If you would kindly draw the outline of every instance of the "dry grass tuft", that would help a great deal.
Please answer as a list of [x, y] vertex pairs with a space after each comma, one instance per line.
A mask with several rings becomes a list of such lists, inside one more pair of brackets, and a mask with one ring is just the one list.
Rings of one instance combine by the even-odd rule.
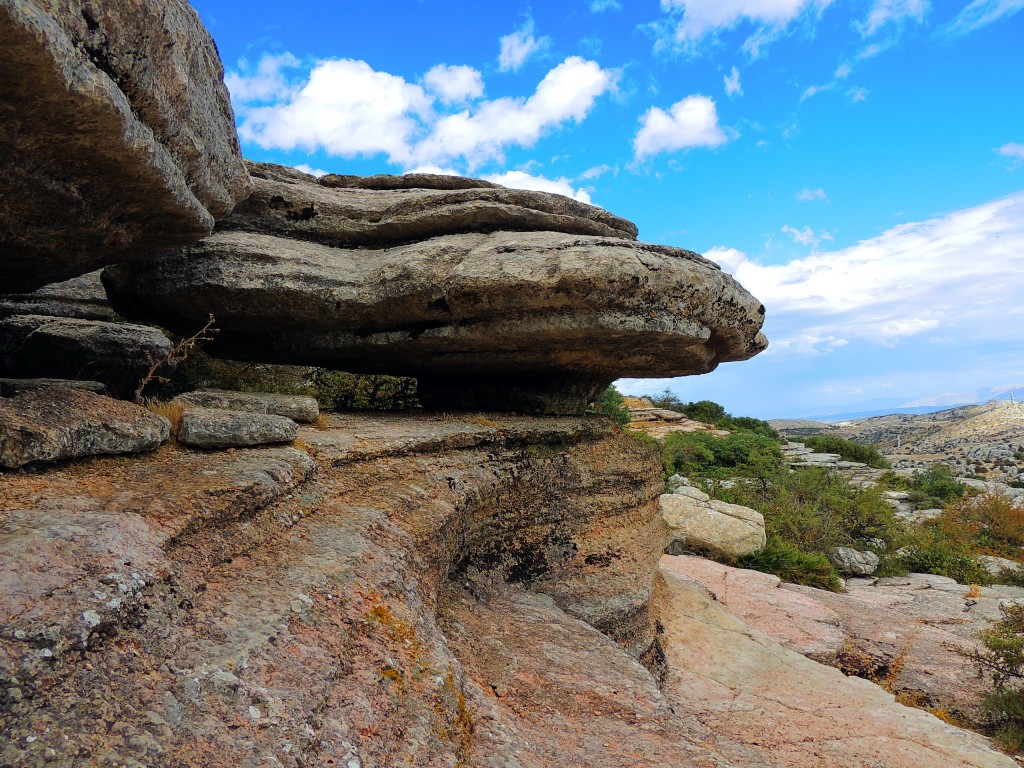
[[166, 401], [155, 399], [147, 399], [144, 403], [145, 407], [151, 412], [163, 416], [169, 420], [171, 424], [171, 434], [172, 438], [176, 437], [181, 424], [182, 417], [184, 412], [184, 405], [180, 402], [176, 400]]

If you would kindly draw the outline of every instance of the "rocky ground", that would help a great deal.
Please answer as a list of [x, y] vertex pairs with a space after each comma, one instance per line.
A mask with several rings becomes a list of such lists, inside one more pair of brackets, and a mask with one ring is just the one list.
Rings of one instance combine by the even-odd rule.
[[[599, 419], [395, 414], [328, 416], [322, 427], [303, 426], [294, 446], [208, 452], [169, 446], [139, 457], [108, 457], [0, 476], [0, 588], [2, 691], [0, 764], [16, 766], [128, 765], [591, 766], [866, 766], [1011, 766], [980, 737], [898, 704], [881, 689], [811, 662], [731, 615], [731, 596], [713, 602], [702, 587], [661, 566], [665, 581], [654, 577], [667, 533], [655, 502], [662, 488], [657, 463], [646, 447]], [[857, 737], [826, 735], [858, 721]]]

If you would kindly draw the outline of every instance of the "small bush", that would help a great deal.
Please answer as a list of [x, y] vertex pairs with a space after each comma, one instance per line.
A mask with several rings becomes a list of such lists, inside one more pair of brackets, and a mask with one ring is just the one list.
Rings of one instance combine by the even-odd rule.
[[767, 456], [781, 466], [781, 455], [778, 442], [771, 438], [748, 430], [740, 430], [723, 437], [719, 437], [705, 432], [672, 432], [663, 441], [663, 461], [668, 475], [677, 472], [688, 475], [704, 475], [721, 474], [720, 470], [729, 469], [731, 474], [743, 474], [743, 468]]
[[608, 416], [620, 426], [628, 424], [630, 420], [629, 410], [624, 403], [624, 397], [612, 386], [608, 386], [601, 394], [597, 400], [591, 404], [591, 412]]
[[759, 552], [738, 558], [737, 565], [742, 568], [746, 568], [772, 574], [787, 582], [809, 586], [836, 592], [843, 591], [843, 583], [835, 569], [823, 554], [803, 552], [794, 545], [773, 536], [768, 538], [765, 547]]
[[949, 467], [943, 464], [935, 464], [929, 469], [917, 472], [910, 479], [910, 486], [911, 500], [917, 508], [940, 507], [963, 498], [968, 492], [967, 487], [957, 481]]
[[972, 551], [1019, 559], [1024, 542], [1024, 509], [1014, 506], [1010, 499], [1000, 494], [992, 493], [982, 493], [947, 506], [943, 514], [932, 523], [945, 537], [962, 542]]
[[973, 584], [986, 585], [992, 583], [992, 578], [972, 552], [971, 542], [956, 532], [938, 527], [931, 522], [908, 533], [899, 550], [883, 558], [879, 570], [879, 574], [888, 574], [914, 572], [931, 574], [949, 577], [962, 584]]

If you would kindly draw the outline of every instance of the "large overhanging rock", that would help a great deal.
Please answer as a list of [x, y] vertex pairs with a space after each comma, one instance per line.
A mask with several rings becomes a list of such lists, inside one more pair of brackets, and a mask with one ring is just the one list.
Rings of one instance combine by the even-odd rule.
[[157, 249], [176, 248], [201, 238], [249, 192], [249, 179], [241, 157], [217, 47], [186, 0], [0, 0], [0, 158], [0, 293], [23, 292]]
[[385, 249], [347, 249], [254, 233], [227, 230], [182, 251], [104, 270], [104, 282], [116, 311], [128, 317], [151, 320], [182, 332], [193, 332], [213, 313], [220, 331], [211, 350], [226, 357], [263, 362], [321, 365], [354, 372], [413, 376], [419, 379], [421, 399], [431, 406], [550, 412], [577, 412], [612, 380], [626, 375], [660, 377], [704, 373], [725, 361], [747, 359], [764, 348], [762, 305], [713, 263], [689, 251], [621, 239], [547, 232], [503, 232], [448, 235]]

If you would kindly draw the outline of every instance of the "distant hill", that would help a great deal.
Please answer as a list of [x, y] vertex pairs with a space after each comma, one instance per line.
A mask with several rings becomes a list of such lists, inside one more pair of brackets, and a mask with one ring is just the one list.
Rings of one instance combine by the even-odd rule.
[[1024, 404], [1007, 400], [994, 400], [981, 405], [965, 405], [919, 413], [907, 411], [833, 421], [781, 419], [769, 421], [771, 425], [786, 437], [797, 440], [812, 434], [829, 434], [877, 447], [896, 467], [919, 467], [942, 461], [961, 474], [1015, 482], [1024, 477]]

